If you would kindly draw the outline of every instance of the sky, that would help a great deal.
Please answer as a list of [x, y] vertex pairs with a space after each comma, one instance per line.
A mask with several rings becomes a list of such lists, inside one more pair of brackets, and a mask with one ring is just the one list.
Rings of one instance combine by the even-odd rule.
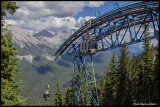
[[[5, 18], [6, 22], [6, 24], [10, 24], [19, 26], [34, 33], [35, 33], [39, 32], [43, 30], [47, 30], [51, 32], [52, 33], [63, 31], [71, 32], [70, 31], [70, 29], [79, 29], [81, 26], [81, 20], [88, 20], [91, 18], [96, 18], [95, 13], [96, 10], [98, 10], [102, 16], [104, 13], [112, 10], [115, 9], [113, 3], [115, 1], [16, 1], [16, 4], [21, 7], [14, 13], [14, 15], [7, 14], [7, 17]], [[117, 1], [119, 7], [127, 3], [134, 3], [136, 2], [130, 1]]]

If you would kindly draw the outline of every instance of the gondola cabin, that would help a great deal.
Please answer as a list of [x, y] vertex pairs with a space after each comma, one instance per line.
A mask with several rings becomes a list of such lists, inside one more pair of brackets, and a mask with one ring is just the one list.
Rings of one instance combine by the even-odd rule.
[[43, 96], [44, 99], [46, 100], [50, 100], [50, 94], [48, 94], [44, 93]]
[[96, 54], [96, 53], [98, 50], [97, 45], [97, 41], [93, 39], [82, 39], [80, 46], [80, 52], [81, 54], [92, 55]]

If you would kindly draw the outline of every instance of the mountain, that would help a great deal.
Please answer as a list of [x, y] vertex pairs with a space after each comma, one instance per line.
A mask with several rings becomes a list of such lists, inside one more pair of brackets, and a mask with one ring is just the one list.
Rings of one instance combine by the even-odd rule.
[[10, 31], [12, 32], [13, 36], [13, 40], [16, 44], [22, 48], [26, 47], [25, 43], [26, 44], [30, 46], [35, 45], [45, 45], [49, 47], [55, 47], [56, 45], [60, 45], [62, 40], [62, 39], [66, 39], [68, 38], [70, 34], [67, 32], [66, 31], [60, 32], [53, 34], [46, 30], [43, 30], [38, 33], [34, 34], [33, 33], [15, 25], [11, 25], [7, 26]]
[[37, 38], [41, 36], [44, 37], [53, 37], [54, 35], [46, 30], [44, 30], [40, 32], [33, 35], [33, 36]]
[[20, 27], [14, 25], [10, 25], [6, 27], [9, 28], [7, 29], [11, 31], [13, 35], [12, 38], [15, 43], [22, 48], [26, 47], [25, 44], [29, 45], [34, 44], [35, 45], [40, 44], [42, 43], [31, 35], [33, 35], [32, 32], [25, 30]]

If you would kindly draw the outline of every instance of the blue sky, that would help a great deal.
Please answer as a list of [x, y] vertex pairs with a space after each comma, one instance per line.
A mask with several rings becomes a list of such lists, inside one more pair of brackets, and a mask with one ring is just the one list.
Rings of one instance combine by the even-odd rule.
[[101, 12], [101, 14], [102, 14], [111, 10], [115, 9], [113, 3], [116, 2], [117, 2], [119, 6], [120, 6], [130, 3], [136, 3], [137, 1], [136, 2], [130, 1], [105, 1], [104, 4], [99, 7], [93, 7], [95, 8], [89, 7], [84, 7], [83, 11], [78, 13], [75, 17], [77, 20], [79, 17], [92, 16], [94, 17], [95, 15], [95, 11], [97, 10]]
[[[65, 30], [69, 32], [71, 28], [72, 29], [79, 29], [81, 26], [81, 20], [86, 19], [84, 20], [88, 20], [91, 18], [95, 18], [95, 11], [97, 10], [101, 12], [101, 14], [102, 14], [111, 10], [114, 9], [113, 1], [16, 1], [18, 6], [22, 7], [18, 9], [14, 15], [8, 15], [6, 19], [7, 24], [11, 24], [19, 26], [27, 30], [31, 31], [35, 33], [39, 32], [45, 29], [53, 33]], [[119, 6], [121, 6], [127, 3], [136, 3], [132, 1], [115, 1], [117, 2]]]

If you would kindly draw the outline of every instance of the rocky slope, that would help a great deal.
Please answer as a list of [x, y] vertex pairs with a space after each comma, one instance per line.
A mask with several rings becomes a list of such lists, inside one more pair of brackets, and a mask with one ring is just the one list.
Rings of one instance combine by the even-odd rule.
[[60, 45], [62, 40], [62, 39], [66, 39], [68, 38], [70, 34], [68, 32], [64, 31], [53, 34], [49, 32], [46, 30], [44, 30], [38, 33], [34, 34], [31, 32], [14, 25], [10, 25], [9, 24], [8, 29], [11, 31], [13, 35], [13, 41], [17, 44], [22, 48], [26, 46], [25, 45], [24, 43], [26, 43], [30, 46], [32, 45], [43, 44], [49, 47], [54, 47], [52, 46]]
[[[14, 43], [18, 48], [19, 51], [17, 57], [22, 60], [23, 58], [27, 60], [28, 62], [32, 63], [32, 61], [37, 55], [42, 56], [49, 60], [52, 60], [51, 55], [55, 50], [56, 46], [58, 46], [62, 44], [62, 42], [68, 38], [70, 34], [68, 32], [64, 31], [53, 34], [46, 30], [41, 31], [35, 34], [22, 28], [15, 25], [9, 25], [7, 26], [8, 30], [10, 30], [12, 34], [12, 38]], [[26, 51], [27, 49], [27, 53]]]

